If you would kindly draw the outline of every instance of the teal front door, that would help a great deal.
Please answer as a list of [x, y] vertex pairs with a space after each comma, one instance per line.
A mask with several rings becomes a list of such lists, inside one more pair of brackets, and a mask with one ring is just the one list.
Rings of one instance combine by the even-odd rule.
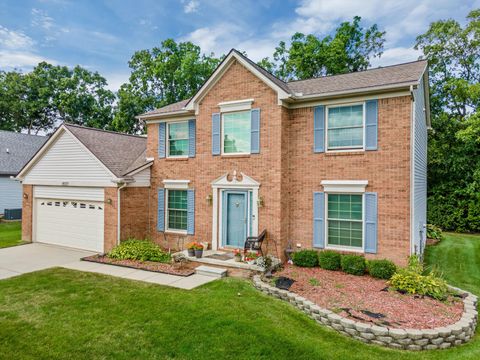
[[227, 247], [243, 248], [247, 233], [248, 217], [247, 192], [239, 191], [224, 191], [223, 196], [223, 205], [222, 209], [223, 215], [223, 220], [222, 224], [223, 230], [223, 245]]

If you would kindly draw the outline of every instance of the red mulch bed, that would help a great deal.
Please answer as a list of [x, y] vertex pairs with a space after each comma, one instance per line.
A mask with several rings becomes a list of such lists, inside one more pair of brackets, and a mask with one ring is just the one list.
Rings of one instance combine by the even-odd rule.
[[86, 261], [113, 265], [138, 269], [155, 272], [181, 276], [189, 276], [194, 274], [194, 270], [185, 267], [181, 268], [178, 268], [171, 264], [166, 263], [154, 262], [150, 261], [128, 260], [121, 260], [113, 259], [103, 255], [95, 255], [86, 257], [82, 258], [82, 260]]
[[[283, 270], [274, 275], [283, 276], [296, 280], [289, 290], [315, 303], [321, 307], [326, 308], [352, 320], [365, 322], [387, 327], [400, 328], [431, 329], [445, 326], [455, 323], [461, 318], [463, 311], [463, 304], [461, 300], [455, 297], [450, 297], [444, 303], [431, 298], [398, 293], [392, 290], [388, 291], [386, 281], [367, 276], [356, 276], [337, 271], [324, 270], [320, 268], [302, 268], [287, 264]], [[365, 314], [362, 310], [384, 315], [379, 318], [374, 318]], [[312, 285], [309, 279], [316, 279], [319, 285]]]

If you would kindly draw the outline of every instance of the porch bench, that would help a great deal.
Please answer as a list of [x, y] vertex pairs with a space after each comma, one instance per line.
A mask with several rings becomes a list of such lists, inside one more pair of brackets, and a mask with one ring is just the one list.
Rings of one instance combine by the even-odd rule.
[[251, 236], [247, 237], [245, 242], [244, 249], [244, 254], [248, 251], [258, 251], [263, 257], [262, 244], [266, 237], [266, 230], [264, 230], [257, 236]]

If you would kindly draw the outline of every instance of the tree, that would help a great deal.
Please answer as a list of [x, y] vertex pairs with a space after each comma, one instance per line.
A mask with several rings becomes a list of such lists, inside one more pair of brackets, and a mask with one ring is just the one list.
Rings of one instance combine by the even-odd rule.
[[430, 90], [432, 124], [433, 130], [429, 135], [428, 164], [428, 221], [450, 230], [467, 231], [480, 231], [480, 123], [478, 111], [480, 99], [480, 10], [474, 10], [467, 15], [468, 23], [463, 27], [455, 20], [443, 20], [432, 23], [426, 33], [417, 37], [416, 48], [421, 49], [429, 61]]
[[265, 57], [259, 64], [264, 67], [278, 77], [286, 81], [296, 79], [305, 79], [315, 77], [353, 72], [367, 69], [370, 65], [370, 59], [382, 56], [385, 32], [379, 31], [376, 24], [366, 29], [361, 26], [361, 17], [355, 16], [352, 22], [342, 22], [333, 34], [320, 39], [314, 35], [305, 35], [301, 33], [296, 33], [291, 37], [290, 47], [286, 46], [285, 42], [280, 42], [273, 55], [273, 62]]
[[43, 62], [35, 67], [32, 72], [25, 74], [14, 71], [6, 73], [0, 73], [0, 106], [1, 128], [17, 131], [25, 130], [29, 133], [49, 132], [61, 121], [101, 128], [107, 128], [112, 120], [112, 113], [115, 96], [110, 90], [106, 89], [106, 80], [97, 73], [89, 71], [78, 66], [72, 69], [62, 66], [56, 66]]
[[219, 63], [221, 59], [215, 58], [213, 54], [209, 56], [202, 54], [200, 47], [188, 42], [177, 43], [170, 38], [161, 43], [161, 47], [155, 47], [150, 50], [143, 50], [135, 52], [128, 64], [132, 71], [128, 83], [122, 85], [118, 93], [118, 103], [116, 114], [112, 125], [117, 130], [129, 132], [137, 132], [142, 130], [141, 126], [135, 116], [150, 110], [191, 97], [197, 91], [210, 75]]

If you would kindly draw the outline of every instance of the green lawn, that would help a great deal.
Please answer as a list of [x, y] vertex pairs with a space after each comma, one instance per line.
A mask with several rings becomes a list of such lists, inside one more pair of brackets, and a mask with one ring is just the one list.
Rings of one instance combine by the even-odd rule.
[[22, 243], [21, 236], [21, 222], [0, 222], [0, 248], [2, 248], [17, 245]]
[[[391, 350], [364, 344], [340, 335], [318, 324], [285, 302], [264, 295], [253, 288], [249, 282], [232, 278], [216, 281], [191, 291], [187, 291], [89, 273], [85, 273], [62, 269], [52, 269], [0, 281], [0, 359], [46, 359], [69, 358], [105, 359], [109, 358], [124, 359], [328, 359], [480, 359], [480, 337], [478, 332], [471, 343], [454, 349], [416, 353]], [[480, 236], [449, 235], [443, 243], [428, 250], [428, 262], [441, 265], [450, 283], [480, 293]]]

